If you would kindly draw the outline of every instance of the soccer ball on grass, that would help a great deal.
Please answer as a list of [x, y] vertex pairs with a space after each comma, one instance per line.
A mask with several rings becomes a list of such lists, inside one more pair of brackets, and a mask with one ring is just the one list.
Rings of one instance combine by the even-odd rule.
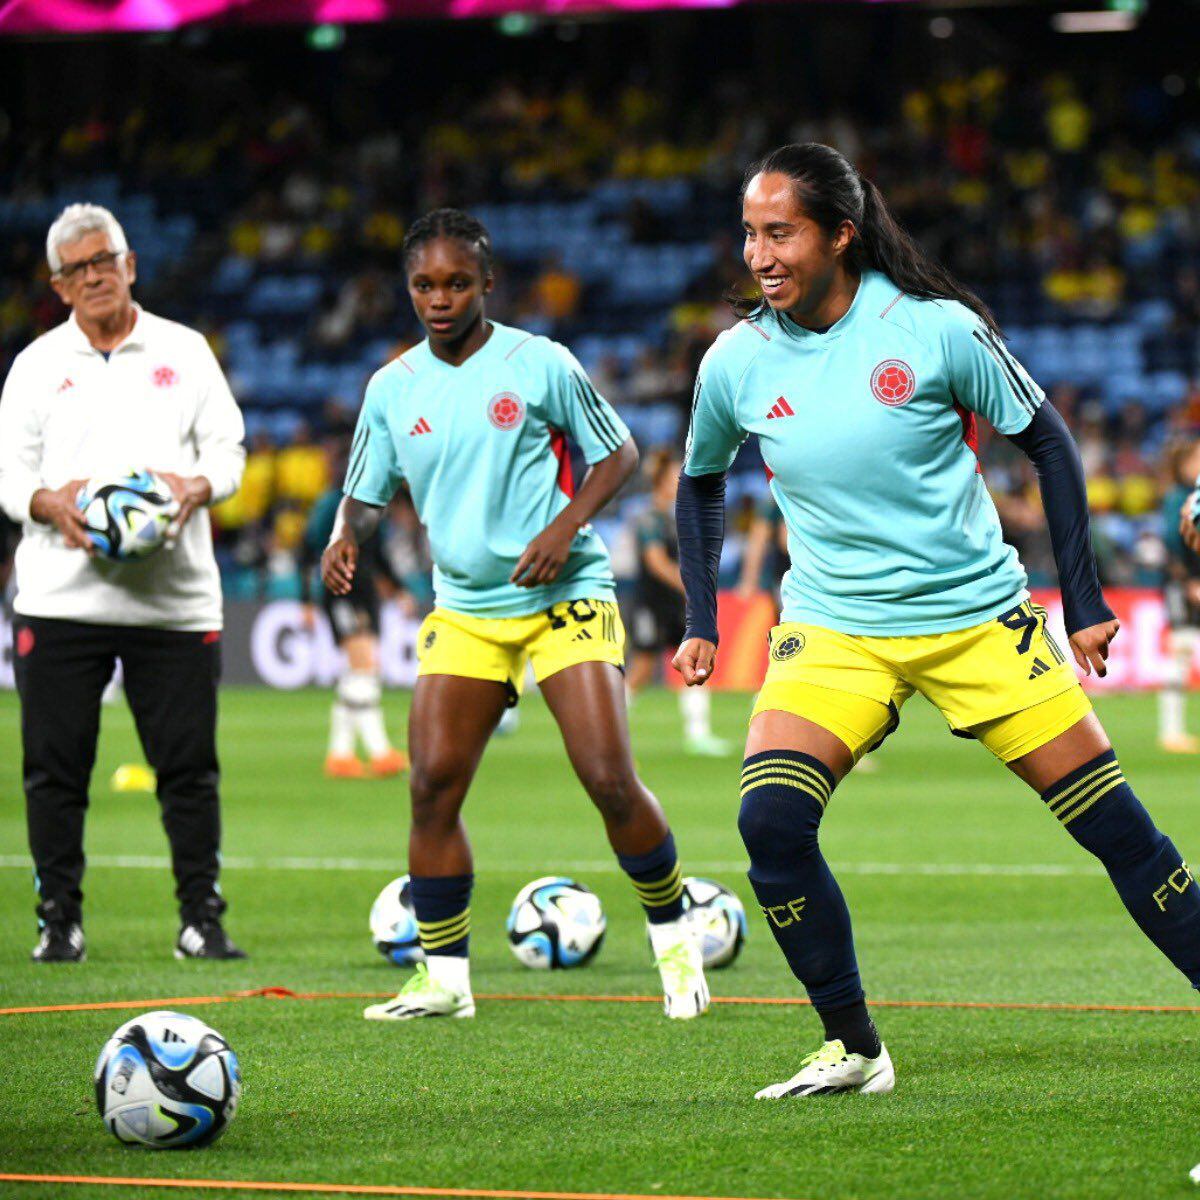
[[121, 1142], [157, 1148], [198, 1148], [212, 1143], [224, 1133], [237, 1110], [242, 1088], [238, 1058], [222, 1036], [199, 1019], [172, 1011], [154, 1011], [137, 1016], [117, 1029], [101, 1051], [94, 1076], [97, 1105], [105, 1125]]
[[372, 937], [376, 948], [393, 964], [403, 966], [423, 961], [425, 956], [420, 946], [417, 922], [411, 899], [410, 875], [406, 874], [385, 885], [372, 906], [369, 920]]
[[685, 877], [683, 881], [685, 916], [691, 925], [700, 946], [705, 968], [720, 968], [730, 965], [738, 956], [746, 937], [747, 920], [744, 908], [736, 894], [716, 881], [699, 877]]
[[510, 947], [522, 964], [535, 969], [555, 969], [583, 966], [599, 952], [606, 929], [606, 921], [599, 898], [587, 888], [566, 877], [547, 876], [533, 881], [521, 889], [514, 900], [506, 924]]

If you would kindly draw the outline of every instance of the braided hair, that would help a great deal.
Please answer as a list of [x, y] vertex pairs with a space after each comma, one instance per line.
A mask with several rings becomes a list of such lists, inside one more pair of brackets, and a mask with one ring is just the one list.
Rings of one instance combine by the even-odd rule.
[[444, 207], [432, 211], [417, 219], [408, 230], [403, 241], [402, 252], [404, 267], [408, 270], [414, 256], [419, 249], [430, 242], [442, 238], [460, 241], [471, 247], [477, 255], [484, 278], [491, 273], [493, 260], [490, 234], [482, 223], [462, 210], [449, 207]]

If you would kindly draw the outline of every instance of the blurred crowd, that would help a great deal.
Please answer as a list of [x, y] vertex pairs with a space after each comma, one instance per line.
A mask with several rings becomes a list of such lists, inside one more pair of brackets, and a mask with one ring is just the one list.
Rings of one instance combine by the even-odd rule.
[[[783, 139], [834, 143], [876, 181], [907, 228], [994, 307], [1002, 325], [1035, 328], [1138, 322], [1121, 389], [1084, 363], [1051, 376], [1029, 364], [1076, 432], [1084, 458], [1105, 582], [1153, 583], [1162, 569], [1162, 506], [1176, 449], [1200, 434], [1200, 130], [1178, 98], [1185, 81], [1110, 72], [1102, 82], [1075, 73], [996, 68], [943, 72], [904, 93], [886, 117], [838, 103], [804, 107], [764, 93], [753, 74], [726, 74], [682, 100], [662, 94], [636, 71], [601, 87], [532, 72], [505, 74], [437, 96], [421, 120], [385, 104], [349, 115], [299, 89], [199, 114], [158, 107], [131, 93], [125, 107], [89, 111], [59, 129], [9, 129], [0, 139], [0, 179], [8, 206], [0, 216], [0, 374], [17, 351], [64, 316], [47, 285], [37, 205], [87, 181], [104, 181], [118, 217], [137, 199], [147, 263], [138, 294], [148, 307], [206, 330], [248, 415], [249, 457], [242, 491], [214, 511], [220, 559], [232, 595], [295, 595], [307, 509], [337, 480], [333, 467], [352, 428], [366, 375], [417, 337], [398, 256], [407, 222], [427, 208], [448, 202], [496, 215], [497, 273], [491, 315], [571, 344], [643, 444], [680, 444], [697, 363], [715, 335], [732, 322], [722, 294], [749, 285], [739, 259], [736, 192], [747, 163]], [[1040, 584], [1054, 572], [1030, 466], [1003, 438], [990, 437], [981, 455], [1006, 528]], [[767, 486], [752, 445], [737, 463], [730, 579], [738, 574], [737, 546]], [[409, 504], [399, 500], [392, 515], [395, 549], [417, 593], [429, 559]], [[604, 522], [623, 576], [634, 574], [628, 526], [645, 504], [644, 489], [623, 497]]]

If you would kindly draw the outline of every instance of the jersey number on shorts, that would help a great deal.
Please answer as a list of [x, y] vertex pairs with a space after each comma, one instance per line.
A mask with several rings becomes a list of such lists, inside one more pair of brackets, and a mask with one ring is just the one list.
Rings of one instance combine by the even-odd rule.
[[1021, 634], [1016, 646], [1017, 653], [1024, 656], [1032, 646], [1034, 636], [1040, 631], [1043, 640], [1057, 663], [1065, 662], [1065, 656], [1046, 628], [1047, 613], [1045, 609], [1029, 602], [1024, 603], [1002, 614], [996, 620], [1004, 627]]
[[577, 625], [585, 625], [597, 618], [601, 619], [600, 636], [606, 641], [616, 641], [615, 612], [616, 605], [611, 602], [593, 601], [586, 598], [558, 603], [545, 611], [553, 630], [560, 630], [566, 628], [571, 620]]

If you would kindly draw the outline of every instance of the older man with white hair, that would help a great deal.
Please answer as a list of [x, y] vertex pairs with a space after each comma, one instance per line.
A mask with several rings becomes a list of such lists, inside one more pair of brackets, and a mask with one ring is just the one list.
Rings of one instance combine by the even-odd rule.
[[[48, 231], [47, 254], [53, 289], [72, 311], [65, 322], [36, 339], [16, 357], [0, 397], [0, 506], [24, 527], [16, 555], [14, 664], [22, 711], [23, 775], [41, 930], [34, 961], [80, 961], [86, 956], [82, 926], [83, 828], [98, 733], [100, 696], [120, 659], [127, 696], [147, 759], [156, 772], [158, 796], [171, 849], [181, 920], [176, 957], [244, 958], [223, 929], [224, 900], [218, 886], [220, 830], [216, 721], [222, 600], [206, 506], [235, 492], [244, 466], [243, 420], [214, 354], [200, 333], [146, 312], [132, 300], [137, 261], [116, 218], [104, 208], [79, 203], [65, 209]], [[95, 555], [75, 499], [85, 480], [142, 468], [157, 470], [180, 501], [176, 537], [149, 559], [117, 563]]]

